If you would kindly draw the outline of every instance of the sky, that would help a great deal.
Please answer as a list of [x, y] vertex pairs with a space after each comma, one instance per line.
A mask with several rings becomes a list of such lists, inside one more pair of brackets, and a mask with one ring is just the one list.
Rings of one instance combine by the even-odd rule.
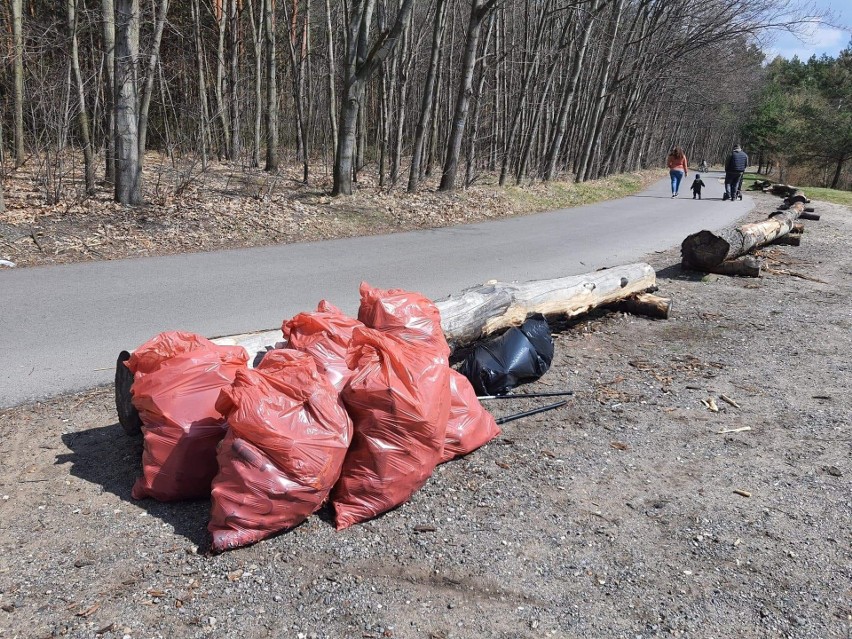
[[803, 62], [813, 55], [820, 56], [824, 54], [834, 57], [849, 45], [852, 38], [852, 0], [816, 0], [800, 4], [812, 7], [819, 11], [827, 11], [833, 14], [832, 25], [814, 22], [805, 26], [804, 33], [799, 40], [793, 34], [776, 32], [772, 37], [772, 42], [765, 45], [764, 50], [768, 53], [767, 60], [771, 60], [777, 55], [790, 59], [797, 55]]

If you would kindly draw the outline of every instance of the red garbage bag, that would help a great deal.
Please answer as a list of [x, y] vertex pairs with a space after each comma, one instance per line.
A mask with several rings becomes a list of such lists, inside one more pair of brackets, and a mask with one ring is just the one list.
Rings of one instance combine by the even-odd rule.
[[340, 529], [371, 518], [402, 504], [425, 483], [441, 458], [449, 413], [449, 368], [445, 360], [426, 349], [414, 346], [391, 335], [367, 328], [359, 328], [354, 331], [349, 354], [349, 365], [356, 370], [341, 395], [354, 424], [353, 440], [343, 465], [340, 478], [332, 493], [336, 527]]
[[451, 404], [443, 454], [441, 462], [445, 462], [466, 455], [499, 436], [501, 432], [492, 415], [481, 405], [471, 384], [467, 378], [454, 370], [450, 372], [450, 386]]
[[322, 505], [339, 476], [342, 464], [352, 436], [352, 423], [340, 401], [338, 392], [318, 369], [311, 355], [283, 348], [268, 352], [256, 370], [239, 371], [232, 386], [223, 389], [216, 407], [227, 417], [230, 430], [218, 450], [219, 471], [213, 481], [211, 516], [208, 528], [213, 536], [213, 551], [221, 551], [253, 543], [299, 524]]
[[144, 439], [143, 476], [137, 480], [132, 490], [134, 500], [149, 497], [162, 501], [171, 501], [206, 497], [210, 491], [210, 484], [217, 471], [216, 447], [225, 434], [224, 416], [214, 407], [221, 389], [231, 384], [238, 370], [246, 368], [249, 354], [240, 346], [219, 346], [194, 333], [168, 332], [158, 335], [135, 351], [125, 365], [135, 374], [131, 391], [133, 404], [140, 414]]
[[384, 290], [372, 287], [363, 281], [360, 286], [361, 301], [358, 315], [358, 319], [367, 327], [391, 334], [405, 342], [425, 348], [445, 358], [449, 357], [450, 350], [442, 331], [439, 311], [433, 302], [421, 294], [398, 289]]
[[355, 327], [364, 326], [361, 322], [344, 314], [341, 310], [322, 299], [314, 313], [300, 313], [282, 324], [282, 333], [288, 343], [288, 347], [310, 354], [314, 359], [320, 372], [324, 373], [339, 392], [354, 372], [347, 367], [346, 354]]

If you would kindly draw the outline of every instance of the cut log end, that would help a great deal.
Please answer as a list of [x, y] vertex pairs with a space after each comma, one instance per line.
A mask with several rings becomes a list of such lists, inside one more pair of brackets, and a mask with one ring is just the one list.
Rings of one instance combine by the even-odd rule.
[[682, 244], [681, 251], [683, 262], [698, 270], [709, 268], [724, 261], [728, 255], [731, 248], [730, 243], [722, 237], [710, 231], [703, 230], [687, 237]]

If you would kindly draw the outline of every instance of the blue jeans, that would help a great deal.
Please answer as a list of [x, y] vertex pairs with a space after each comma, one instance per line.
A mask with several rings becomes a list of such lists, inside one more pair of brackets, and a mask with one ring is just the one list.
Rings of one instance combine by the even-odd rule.
[[672, 169], [670, 172], [672, 194], [678, 193], [680, 184], [684, 176], [684, 171]]

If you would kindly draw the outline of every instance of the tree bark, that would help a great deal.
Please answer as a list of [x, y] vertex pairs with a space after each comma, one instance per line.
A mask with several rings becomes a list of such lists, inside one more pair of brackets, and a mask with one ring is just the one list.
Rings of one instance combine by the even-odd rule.
[[652, 289], [656, 284], [655, 272], [649, 264], [636, 263], [575, 276], [528, 282], [522, 284], [493, 282], [468, 289], [436, 303], [441, 315], [442, 328], [449, 343], [454, 346], [466, 344], [496, 331], [521, 324], [530, 315], [540, 313], [545, 316], [574, 317], [595, 308]]
[[24, 87], [23, 68], [23, 29], [22, 0], [11, 0], [13, 41], [14, 97], [14, 111], [13, 120], [15, 155], [15, 167], [21, 166], [25, 160], [25, 149], [23, 115]]
[[685, 266], [694, 270], [708, 270], [716, 267], [723, 262], [742, 256], [752, 249], [766, 244], [789, 232], [803, 211], [804, 205], [798, 201], [786, 211], [775, 213], [767, 220], [738, 227], [729, 227], [716, 232], [704, 230], [689, 236], [683, 241], [681, 249], [682, 259]]
[[[170, 0], [161, 0], [156, 20], [154, 39], [148, 63], [145, 79], [145, 84], [138, 116], [138, 140], [139, 166], [141, 171], [146, 149], [148, 115], [151, 99], [153, 94], [154, 78], [159, 57], [159, 50]], [[138, 35], [137, 37], [137, 49], [138, 47]]]
[[105, 61], [106, 90], [104, 92], [104, 107], [106, 119], [105, 150], [105, 180], [109, 183], [114, 183], [115, 179], [115, 111], [114, 107], [115, 91], [115, 9], [113, 0], [101, 0], [102, 24], [102, 33]]
[[335, 60], [334, 33], [332, 26], [331, 7], [330, 0], [325, 0], [328, 58], [329, 75], [328, 80], [329, 120], [331, 130], [332, 144], [332, 148], [336, 150], [338, 145], [338, 129], [337, 108], [336, 85], [336, 69]]
[[138, 104], [137, 77], [139, 50], [139, 0], [116, 0], [116, 36], [115, 71], [116, 93], [115, 99], [116, 123], [116, 165], [115, 198], [118, 203], [135, 205], [141, 203], [141, 166], [139, 162]]
[[341, 108], [339, 138], [334, 167], [334, 178], [333, 195], [352, 195], [352, 185], [353, 154], [359, 109], [367, 81], [381, 62], [393, 51], [406, 20], [413, 7], [413, 0], [403, 0], [392, 28], [368, 52], [369, 18], [376, 0], [353, 0], [350, 20], [344, 84], [344, 92]]
[[239, 60], [241, 43], [240, 34], [240, 0], [230, 0], [229, 5], [229, 84], [229, 100], [231, 139], [229, 158], [232, 161], [237, 161], [242, 151], [241, 130], [241, 114], [239, 90], [239, 77], [240, 73]]
[[214, 0], [214, 15], [218, 28], [216, 87], [215, 93], [217, 105], [217, 110], [222, 130], [222, 144], [218, 154], [220, 160], [224, 157], [231, 158], [231, 145], [228, 107], [225, 98], [225, 37], [227, 25], [225, 14], [227, 0]]
[[496, 0], [474, 0], [471, 5], [471, 11], [469, 21], [461, 74], [450, 136], [447, 145], [446, 155], [439, 190], [445, 192], [454, 190], [460, 152], [465, 129], [470, 100], [473, 90], [472, 86], [482, 22], [486, 16], [494, 7]]
[[441, 54], [442, 41], [445, 28], [446, 8], [447, 4], [446, 0], [437, 0], [436, 12], [433, 24], [433, 32], [429, 65], [427, 71], [421, 103], [420, 114], [416, 128], [407, 191], [412, 192], [416, 191], [420, 177], [427, 128], [432, 116], [438, 67]]
[[67, 23], [71, 45], [71, 65], [77, 87], [78, 109], [78, 119], [84, 158], [85, 186], [86, 195], [93, 195], [95, 191], [95, 175], [94, 156], [92, 146], [88, 115], [86, 107], [85, 92], [79, 59], [77, 32], [76, 0], [67, 0]]
[[251, 24], [255, 66], [255, 76], [254, 81], [255, 95], [254, 106], [255, 110], [254, 127], [254, 137], [252, 149], [252, 166], [257, 168], [260, 164], [261, 132], [262, 128], [263, 96], [263, 50], [265, 42], [264, 32], [265, 18], [265, 0], [260, 0], [260, 4], [257, 19], [254, 10], [254, 0], [248, 0], [249, 20]]
[[659, 319], [668, 319], [672, 305], [672, 300], [649, 293], [638, 293], [616, 303], [610, 307], [615, 310], [636, 315], [641, 315]]
[[201, 106], [200, 121], [200, 147], [202, 170], [206, 171], [208, 164], [209, 127], [210, 121], [205, 78], [204, 52], [201, 34], [200, 9], [199, 0], [192, 0], [193, 25], [196, 50], [196, 59], [198, 78], [198, 93]]
[[277, 72], [276, 47], [275, 14], [274, 0], [264, 0], [264, 11], [267, 65], [267, 90], [266, 131], [267, 135], [266, 144], [266, 160], [265, 171], [272, 173], [278, 171], [279, 159], [278, 147], [279, 143], [278, 121]]

